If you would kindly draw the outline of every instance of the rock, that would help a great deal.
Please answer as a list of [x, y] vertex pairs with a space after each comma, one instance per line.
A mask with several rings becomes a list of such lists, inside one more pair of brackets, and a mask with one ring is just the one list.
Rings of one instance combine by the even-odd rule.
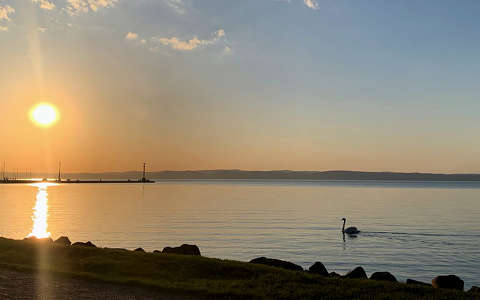
[[435, 277], [432, 281], [432, 286], [436, 288], [454, 289], [463, 291], [464, 289], [464, 281], [462, 280], [458, 277], [454, 275], [449, 275], [447, 276], [439, 276]]
[[423, 285], [421, 286], [431, 286], [430, 284], [415, 280], [411, 279], [407, 279], [406, 282], [406, 284]]
[[261, 258], [256, 258], [250, 261], [250, 263], [266, 265], [285, 269], [290, 270], [299, 271], [303, 271], [302, 267], [293, 263], [276, 259], [272, 259], [264, 257], [259, 257]]
[[52, 243], [53, 241], [50, 237], [48, 238], [39, 238], [32, 236], [33, 237], [28, 237], [23, 239], [24, 241], [28, 241], [36, 243]]
[[201, 256], [201, 254], [199, 249], [196, 245], [192, 245], [184, 244], [179, 247], [165, 247], [162, 252], [163, 253], [175, 254], [188, 255]]
[[144, 252], [146, 251], [142, 248], [138, 248], [133, 251], [137, 252]]
[[330, 274], [329, 272], [329, 277], [334, 278], [340, 278], [341, 276], [341, 275], [335, 272], [331, 272]]
[[77, 242], [72, 245], [73, 246], [88, 247], [96, 248], [96, 246], [92, 243], [89, 241], [85, 243], [83, 242]]
[[362, 267], [356, 267], [356, 268], [352, 270], [342, 277], [345, 277], [343, 278], [356, 279], [366, 279], [368, 278], [365, 271]]
[[382, 281], [397, 282], [397, 279], [391, 273], [387, 272], [376, 272], [372, 274], [370, 278], [372, 280]]
[[157, 254], [162, 252], [158, 250], [154, 250], [153, 253]]
[[66, 246], [70, 246], [72, 244], [68, 237], [64, 236], [61, 237], [54, 241], [55, 244]]
[[128, 251], [126, 252], [130, 251], [124, 248], [105, 248], [105, 249], [117, 251]]
[[324, 263], [319, 262], [315, 262], [309, 269], [309, 272], [315, 274], [317, 274], [323, 276], [328, 276], [329, 274], [326, 268], [323, 264]]
[[477, 286], [472, 286], [472, 288], [467, 292], [470, 293], [479, 294], [480, 296], [480, 288]]

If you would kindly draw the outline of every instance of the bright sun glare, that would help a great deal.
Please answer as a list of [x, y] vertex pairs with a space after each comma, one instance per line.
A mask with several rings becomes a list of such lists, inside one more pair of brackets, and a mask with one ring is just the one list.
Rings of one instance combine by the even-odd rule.
[[59, 114], [58, 113], [57, 109], [52, 105], [47, 103], [42, 103], [37, 105], [31, 110], [30, 115], [32, 121], [36, 124], [40, 126], [47, 127], [52, 125], [55, 124], [58, 119]]

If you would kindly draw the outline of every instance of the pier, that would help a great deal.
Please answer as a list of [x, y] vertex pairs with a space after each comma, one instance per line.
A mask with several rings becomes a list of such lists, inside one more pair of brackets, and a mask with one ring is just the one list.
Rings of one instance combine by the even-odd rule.
[[68, 184], [126, 184], [151, 183], [155, 183], [155, 181], [148, 179], [142, 179], [136, 180], [101, 180], [103, 179], [95, 180], [69, 180], [71, 179], [62, 180], [42, 179], [44, 180], [38, 179], [8, 179], [0, 180], [0, 184], [28, 184], [45, 183]]
[[61, 166], [61, 162], [59, 162], [58, 175], [57, 179], [46, 178], [40, 179], [29, 179], [27, 178], [19, 179], [17, 174], [14, 179], [7, 177], [6, 167], [6, 163], [4, 162], [2, 171], [3, 175], [0, 179], [0, 184], [31, 184], [44, 183], [67, 184], [127, 184], [150, 183], [155, 183], [155, 181], [148, 179], [146, 169], [147, 163], [143, 163], [143, 169], [142, 178], [134, 180], [132, 179], [111, 180], [97, 179], [62, 179]]

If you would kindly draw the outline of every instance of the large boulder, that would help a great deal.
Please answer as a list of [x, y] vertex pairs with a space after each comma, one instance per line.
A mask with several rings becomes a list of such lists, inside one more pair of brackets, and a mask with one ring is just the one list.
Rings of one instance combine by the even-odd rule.
[[163, 253], [173, 254], [190, 255], [197, 256], [201, 256], [200, 250], [199, 250], [198, 246], [194, 245], [193, 245], [184, 244], [179, 247], [165, 247], [162, 252]]
[[376, 272], [372, 274], [370, 278], [372, 280], [382, 281], [397, 282], [397, 279], [391, 273], [387, 272]]
[[55, 244], [66, 246], [70, 246], [72, 244], [69, 238], [65, 236], [63, 236], [54, 241]]
[[138, 248], [133, 251], [137, 252], [144, 252], [146, 251], [142, 248]]
[[449, 275], [447, 276], [439, 276], [435, 277], [432, 281], [432, 286], [436, 288], [454, 289], [463, 291], [464, 289], [464, 281], [462, 280], [458, 277], [454, 275]]
[[415, 280], [411, 279], [407, 279], [406, 282], [406, 284], [420, 285], [424, 286], [428, 286], [432, 287], [431, 286], [430, 284]]
[[86, 247], [96, 248], [96, 244], [95, 246], [92, 242], [89, 241], [85, 243], [83, 242], [76, 242], [71, 246]]
[[250, 261], [250, 263], [266, 265], [274, 267], [276, 267], [289, 270], [299, 271], [303, 271], [303, 268], [300, 266], [290, 262], [276, 259], [272, 259], [264, 257], [259, 257], [261, 258], [256, 258]]
[[344, 278], [355, 279], [366, 279], [368, 278], [365, 271], [362, 267], [356, 267], [356, 268], [352, 270], [343, 276]]
[[317, 274], [323, 276], [328, 276], [329, 274], [326, 268], [323, 264], [324, 263], [319, 262], [315, 262], [309, 269], [309, 272], [315, 274]]

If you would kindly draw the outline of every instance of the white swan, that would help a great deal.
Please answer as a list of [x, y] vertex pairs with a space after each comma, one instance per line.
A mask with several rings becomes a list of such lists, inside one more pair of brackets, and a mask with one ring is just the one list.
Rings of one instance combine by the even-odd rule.
[[346, 218], [342, 218], [343, 222], [342, 233], [345, 234], [352, 235], [360, 233], [360, 231], [355, 227], [349, 227], [346, 229], [345, 230]]

